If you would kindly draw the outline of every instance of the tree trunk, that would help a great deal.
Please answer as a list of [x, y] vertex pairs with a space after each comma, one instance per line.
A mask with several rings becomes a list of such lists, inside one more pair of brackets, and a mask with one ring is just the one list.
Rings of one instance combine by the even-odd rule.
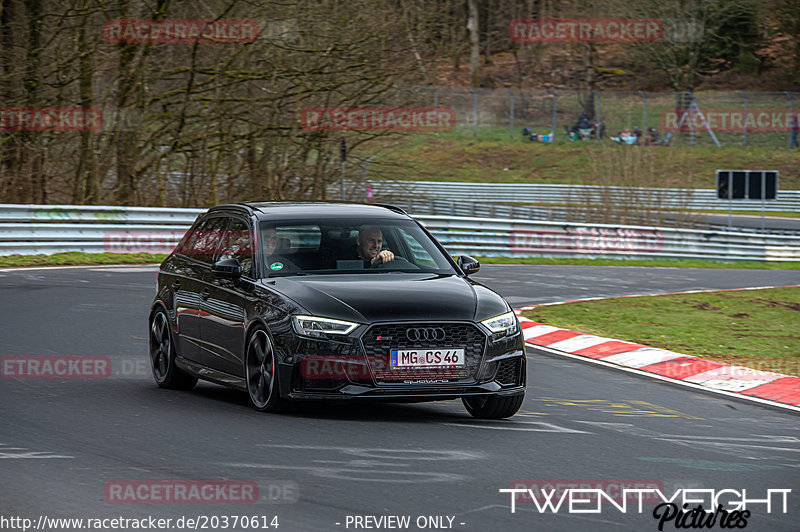
[[586, 42], [584, 49], [584, 69], [585, 73], [584, 82], [584, 88], [586, 95], [583, 111], [592, 120], [595, 116], [595, 96], [594, 92], [596, 87], [596, 82], [594, 60], [595, 45], [591, 42]]
[[484, 64], [488, 65], [492, 64], [491, 37], [491, 21], [495, 6], [491, 5], [493, 4], [492, 0], [485, 0], [483, 4], [484, 10]]
[[469, 0], [468, 5], [469, 10], [467, 28], [469, 30], [471, 51], [470, 58], [470, 83], [472, 87], [480, 87], [479, 74], [479, 69], [480, 47], [479, 36], [478, 17], [477, 0]]
[[[26, 107], [35, 108], [40, 106], [39, 97], [42, 81], [41, 73], [42, 31], [43, 8], [41, 0], [31, 0], [26, 3], [28, 22], [28, 44], [25, 79]], [[26, 199], [35, 203], [45, 203], [47, 198], [46, 181], [42, 159], [44, 152], [41, 133], [27, 133], [22, 135], [25, 142], [25, 152], [31, 164], [30, 182], [26, 184]]]
[[[81, 132], [77, 172], [75, 178], [73, 201], [77, 203], [96, 205], [99, 201], [99, 182], [97, 172], [97, 162], [93, 148], [94, 138], [94, 133], [88, 129]], [[87, 25], [90, 14], [86, 13], [83, 19], [82, 24], [78, 31], [79, 50], [83, 52], [79, 59], [79, 86], [80, 106], [87, 110], [94, 105], [92, 76], [94, 72], [93, 54], [88, 52]]]
[[[4, 106], [20, 105], [18, 77], [16, 70], [21, 62], [18, 58], [16, 52], [22, 48], [22, 43], [17, 42], [20, 31], [14, 31], [18, 10], [22, 6], [14, 0], [3, 0], [0, 19], [0, 99]], [[17, 192], [18, 182], [20, 178], [21, 150], [20, 135], [10, 134], [11, 138], [6, 138], [4, 134], [0, 133], [3, 143], [0, 152], [0, 201], [12, 202]]]

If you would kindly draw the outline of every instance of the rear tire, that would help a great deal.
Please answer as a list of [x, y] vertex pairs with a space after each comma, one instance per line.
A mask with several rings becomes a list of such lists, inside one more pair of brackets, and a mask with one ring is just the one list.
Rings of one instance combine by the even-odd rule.
[[517, 413], [521, 406], [524, 399], [524, 393], [507, 396], [484, 396], [462, 397], [462, 401], [467, 411], [474, 417], [480, 419], [501, 419], [510, 417]]
[[158, 386], [162, 388], [181, 390], [191, 390], [196, 384], [198, 379], [187, 374], [178, 368], [175, 364], [175, 351], [169, 321], [163, 309], [159, 309], [151, 316], [149, 337], [151, 370]]

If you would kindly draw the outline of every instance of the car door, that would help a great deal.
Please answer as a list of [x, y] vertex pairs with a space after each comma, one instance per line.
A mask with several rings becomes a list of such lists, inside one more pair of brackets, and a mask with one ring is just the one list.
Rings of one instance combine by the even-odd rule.
[[196, 258], [200, 250], [205, 245], [204, 238], [204, 229], [208, 222], [207, 218], [199, 221], [191, 231], [182, 245], [169, 261], [170, 269], [169, 276], [165, 281], [169, 288], [172, 295], [172, 303], [176, 318], [178, 352], [181, 357], [197, 362], [199, 361], [199, 315], [201, 307], [200, 292], [202, 288], [200, 283], [203, 273]]
[[200, 334], [208, 366], [231, 375], [244, 377], [242, 359], [244, 348], [244, 328], [246, 324], [246, 305], [252, 292], [254, 277], [253, 231], [249, 222], [243, 218], [234, 217], [221, 240], [215, 261], [234, 258], [239, 261], [242, 269], [242, 277], [238, 280], [222, 278], [215, 275], [209, 270], [206, 275], [205, 286], [210, 292], [204, 304], [206, 311], [202, 317]]
[[187, 241], [180, 255], [182, 275], [174, 280], [171, 286], [173, 290], [181, 356], [193, 361], [206, 365], [207, 359], [202, 349], [201, 324], [204, 315], [207, 311], [205, 301], [209, 294], [205, 280], [208, 274], [223, 232], [229, 222], [229, 218], [217, 216], [208, 218], [201, 223]]

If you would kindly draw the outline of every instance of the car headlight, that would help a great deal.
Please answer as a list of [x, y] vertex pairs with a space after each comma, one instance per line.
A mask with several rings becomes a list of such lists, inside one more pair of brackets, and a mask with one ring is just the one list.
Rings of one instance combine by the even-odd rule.
[[516, 332], [517, 326], [517, 320], [513, 311], [511, 311], [501, 315], [490, 318], [481, 322], [484, 325], [494, 334], [512, 334]]
[[359, 324], [341, 320], [311, 316], [299, 315], [295, 315], [292, 320], [295, 330], [299, 335], [320, 338], [324, 338], [328, 335], [346, 335], [353, 331]]

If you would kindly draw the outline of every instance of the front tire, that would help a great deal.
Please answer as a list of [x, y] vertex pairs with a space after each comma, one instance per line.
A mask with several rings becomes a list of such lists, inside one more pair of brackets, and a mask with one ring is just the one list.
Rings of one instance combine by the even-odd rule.
[[277, 373], [277, 364], [274, 347], [268, 335], [264, 329], [259, 328], [253, 331], [249, 337], [245, 359], [245, 373], [247, 390], [251, 405], [257, 410], [263, 412], [277, 412], [285, 408], [285, 403], [280, 397]]
[[462, 397], [462, 401], [467, 411], [474, 417], [480, 419], [501, 419], [510, 417], [517, 413], [521, 406], [524, 399], [524, 393], [506, 396], [486, 396]]
[[158, 387], [169, 389], [190, 390], [197, 384], [197, 378], [191, 376], [180, 370], [175, 364], [175, 351], [169, 322], [163, 309], [159, 309], [152, 315], [150, 323], [150, 360], [152, 372]]

